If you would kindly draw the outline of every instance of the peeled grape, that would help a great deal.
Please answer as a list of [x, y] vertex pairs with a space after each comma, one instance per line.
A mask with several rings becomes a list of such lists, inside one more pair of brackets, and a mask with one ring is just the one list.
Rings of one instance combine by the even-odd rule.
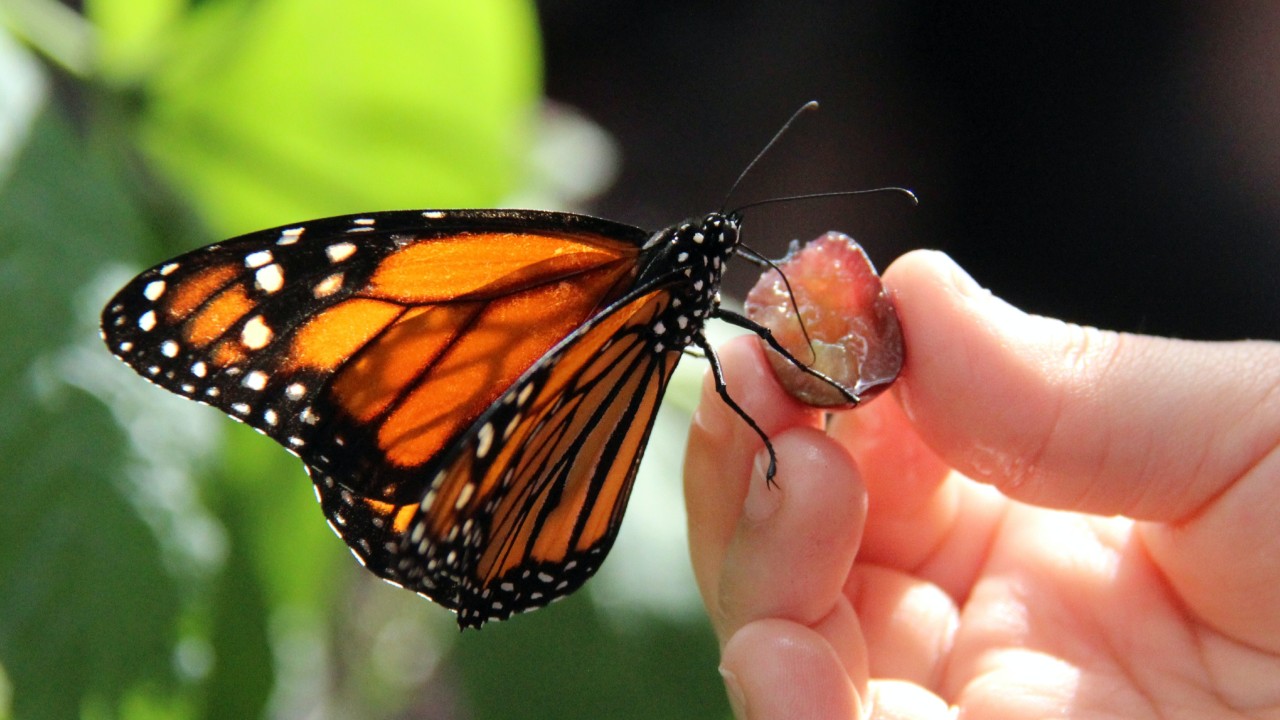
[[[771, 330], [778, 341], [800, 361], [821, 372], [864, 401], [884, 390], [900, 373], [904, 356], [903, 338], [896, 313], [869, 258], [855, 240], [841, 233], [831, 231], [800, 248], [794, 241], [789, 254], [779, 265], [790, 284], [790, 291], [777, 270], [766, 271], [748, 295], [744, 306], [748, 317]], [[833, 409], [853, 407], [846, 397], [827, 382], [809, 375], [766, 345], [766, 353], [778, 378], [790, 394], [808, 405]]]

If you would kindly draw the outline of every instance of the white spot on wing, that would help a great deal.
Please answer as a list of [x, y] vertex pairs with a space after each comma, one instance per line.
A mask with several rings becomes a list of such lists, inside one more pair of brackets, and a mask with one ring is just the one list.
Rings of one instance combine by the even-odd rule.
[[356, 252], [356, 245], [346, 242], [342, 242], [329, 245], [325, 250], [327, 256], [332, 263], [339, 263], [351, 257]]
[[455, 503], [455, 509], [461, 510], [467, 503], [473, 495], [475, 487], [474, 483], [468, 483], [462, 487]]
[[272, 330], [268, 326], [260, 315], [252, 318], [244, 325], [241, 335], [242, 342], [248, 349], [255, 350], [260, 349], [269, 344], [273, 336]]
[[494, 430], [491, 423], [486, 423], [480, 430], [477, 435], [477, 445], [475, 453], [477, 458], [484, 458], [491, 448], [494, 435]]
[[275, 263], [259, 268], [255, 274], [255, 282], [258, 288], [268, 293], [273, 293], [279, 290], [283, 286], [284, 280], [283, 272], [280, 265]]
[[139, 317], [138, 322], [138, 326], [141, 330], [150, 332], [156, 326], [157, 322], [156, 316], [154, 311], [149, 310]]
[[157, 300], [164, 294], [166, 287], [165, 281], [161, 280], [155, 280], [147, 284], [144, 289], [143, 294], [148, 300], [153, 302]]
[[272, 262], [273, 258], [272, 253], [268, 250], [262, 250], [247, 255], [245, 259], [245, 265], [249, 268], [258, 268]]
[[313, 296], [318, 299], [331, 295], [341, 289], [343, 283], [344, 277], [343, 273], [335, 273], [325, 278], [316, 284], [313, 290]]

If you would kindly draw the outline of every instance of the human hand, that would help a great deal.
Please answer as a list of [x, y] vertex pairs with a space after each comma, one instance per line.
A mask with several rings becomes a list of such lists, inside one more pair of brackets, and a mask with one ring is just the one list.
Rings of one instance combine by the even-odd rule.
[[722, 669], [736, 715], [748, 718], [1280, 717], [1280, 343], [1202, 343], [1111, 333], [1024, 314], [989, 295], [940, 252], [912, 252], [889, 267], [883, 277], [903, 323], [907, 364], [893, 391], [854, 411], [835, 415], [824, 432], [821, 415], [793, 401], [778, 387], [755, 339], [739, 338], [719, 351], [731, 394], [769, 435], [778, 453], [777, 487], [768, 488], [762, 473], [767, 460], [757, 436], [706, 385], [690, 436], [685, 482], [693, 568], [722, 648]]

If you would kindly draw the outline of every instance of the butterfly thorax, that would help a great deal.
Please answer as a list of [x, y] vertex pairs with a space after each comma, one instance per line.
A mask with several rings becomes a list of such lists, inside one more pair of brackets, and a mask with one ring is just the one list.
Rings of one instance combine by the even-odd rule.
[[741, 218], [737, 215], [715, 212], [698, 219], [691, 219], [656, 232], [644, 246], [644, 253], [648, 256], [642, 263], [638, 287], [652, 283], [669, 286], [670, 301], [660, 320], [653, 325], [655, 351], [680, 350], [689, 345], [719, 304], [719, 288], [726, 260], [735, 253], [740, 239]]

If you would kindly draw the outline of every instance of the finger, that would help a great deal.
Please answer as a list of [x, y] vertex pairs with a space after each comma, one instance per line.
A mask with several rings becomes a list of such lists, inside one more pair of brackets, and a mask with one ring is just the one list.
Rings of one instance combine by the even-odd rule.
[[736, 718], [753, 720], [792, 720], [796, 718], [864, 718], [863, 684], [853, 680], [838, 655], [820, 634], [805, 626], [782, 620], [762, 620], [743, 627], [726, 643], [722, 656], [721, 667]]
[[875, 680], [870, 685], [871, 710], [868, 720], [950, 720], [956, 716], [941, 698], [913, 683], [900, 680]]
[[783, 618], [814, 627], [846, 601], [843, 590], [856, 554], [865, 512], [865, 495], [855, 469], [844, 449], [814, 428], [794, 428], [775, 436], [774, 443], [778, 453], [779, 471], [773, 488], [763, 482], [764, 453], [759, 453], [737, 528], [724, 555], [718, 593], [711, 608], [712, 618], [723, 638], [750, 621], [767, 618]]
[[[761, 440], [716, 394], [708, 372], [698, 407], [693, 416], [685, 459], [684, 483], [691, 561], [704, 601], [708, 608], [716, 607], [721, 569], [726, 550], [735, 531], [751, 479], [753, 461], [763, 446]], [[817, 414], [792, 399], [779, 387], [754, 337], [740, 337], [726, 343], [717, 351], [729, 391], [736, 401], [771, 436], [788, 427], [812, 427], [818, 423]]]
[[829, 434], [851, 452], [867, 487], [869, 508], [858, 563], [877, 565], [906, 572], [938, 586], [955, 598], [965, 598], [982, 565], [992, 537], [1008, 502], [990, 487], [971, 482], [956, 473], [923, 443], [893, 397], [889, 395], [849, 412], [834, 416]]
[[1274, 447], [1280, 431], [1280, 347], [1273, 343], [1200, 343], [1105, 332], [1022, 313], [983, 290], [944, 254], [920, 251], [901, 257], [884, 273], [905, 331], [907, 367], [896, 389], [920, 436], [949, 463], [974, 478], [991, 482], [1011, 497], [1041, 506], [1157, 520], [1175, 520], [1193, 514]]
[[955, 601], [937, 586], [902, 572], [864, 564], [860, 561], [851, 574], [845, 590], [855, 610], [865, 642], [871, 677], [887, 677], [911, 682], [922, 688], [935, 689], [941, 687], [959, 624], [959, 610]]

